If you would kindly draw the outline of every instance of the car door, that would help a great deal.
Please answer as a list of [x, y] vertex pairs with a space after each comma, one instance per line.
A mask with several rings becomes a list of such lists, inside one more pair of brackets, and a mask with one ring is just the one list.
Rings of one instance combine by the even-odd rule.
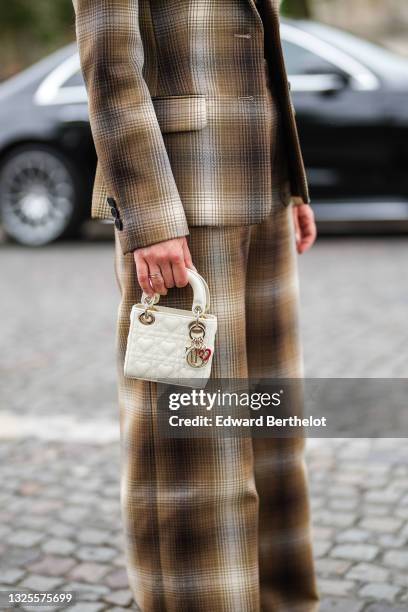
[[308, 174], [312, 199], [324, 201], [362, 199], [377, 196], [384, 192], [384, 172], [391, 155], [390, 148], [386, 146], [383, 103], [380, 83], [377, 77], [352, 57], [299, 27], [287, 23], [282, 25], [282, 41], [301, 142]]

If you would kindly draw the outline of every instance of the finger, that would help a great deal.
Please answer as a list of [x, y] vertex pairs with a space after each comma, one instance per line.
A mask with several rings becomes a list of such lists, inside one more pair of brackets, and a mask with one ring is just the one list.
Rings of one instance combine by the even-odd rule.
[[185, 266], [192, 269], [196, 270], [196, 268], [193, 263], [190, 251], [187, 240], [186, 239], [183, 243], [183, 253]]
[[316, 231], [315, 227], [314, 222], [306, 223], [302, 229], [302, 233], [300, 243], [300, 248], [302, 253], [309, 249], [313, 244], [316, 238]]
[[149, 280], [155, 292], [161, 295], [167, 295], [167, 290], [165, 286], [163, 276], [160, 268], [157, 264], [147, 260], [148, 265], [149, 269]]
[[140, 286], [142, 290], [146, 294], [150, 297], [154, 296], [154, 292], [149, 282], [148, 273], [148, 266], [146, 261], [142, 257], [135, 258], [137, 277]]
[[174, 287], [175, 283], [173, 275], [172, 266], [171, 268], [170, 262], [167, 261], [160, 264], [160, 269], [164, 280], [164, 284], [167, 289]]
[[177, 287], [185, 287], [188, 283], [188, 276], [187, 269], [185, 263], [184, 258], [181, 254], [172, 259], [172, 268], [174, 280]]
[[296, 247], [299, 248], [299, 246], [301, 239], [301, 234], [299, 222], [298, 208], [296, 207], [297, 206], [293, 207], [293, 217], [294, 225], [295, 237]]
[[311, 236], [316, 237], [316, 226], [313, 213], [309, 215], [305, 216], [300, 219], [300, 223], [302, 230], [302, 234], [305, 236]]
[[298, 218], [300, 233], [300, 242], [298, 250], [300, 252], [304, 252], [310, 248], [313, 244], [316, 238], [317, 233], [316, 230], [316, 226], [314, 218], [314, 213], [310, 206], [301, 207], [301, 209], [299, 212]]
[[298, 252], [301, 254], [307, 251], [313, 244], [313, 239], [305, 238], [306, 239], [302, 239], [299, 245]]

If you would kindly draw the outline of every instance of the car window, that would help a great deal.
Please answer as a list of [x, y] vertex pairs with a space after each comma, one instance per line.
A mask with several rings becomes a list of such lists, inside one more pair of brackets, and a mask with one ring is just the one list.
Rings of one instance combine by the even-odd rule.
[[84, 82], [81, 71], [77, 71], [79, 72], [74, 73], [70, 78], [65, 81], [63, 87], [70, 87], [83, 86]]
[[334, 72], [339, 73], [339, 68], [327, 61], [322, 57], [297, 44], [282, 40], [286, 66], [288, 74], [298, 75], [307, 74], [329, 74]]

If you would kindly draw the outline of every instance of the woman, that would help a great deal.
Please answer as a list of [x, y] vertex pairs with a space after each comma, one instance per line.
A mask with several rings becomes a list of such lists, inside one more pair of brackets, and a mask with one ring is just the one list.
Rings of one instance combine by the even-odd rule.
[[308, 500], [301, 438], [280, 439], [266, 438], [168, 439], [160, 436], [157, 429], [157, 386], [153, 383], [123, 377], [123, 365], [131, 306], [140, 300], [141, 292], [162, 294], [161, 304], [189, 308], [191, 296], [185, 267], [195, 267], [210, 285], [213, 312], [219, 319], [212, 371], [213, 378], [301, 377], [302, 367], [297, 326], [297, 278], [295, 249], [304, 253], [316, 239], [314, 223], [279, 38], [278, 1], [272, 0], [193, 0], [74, 0], [78, 45], [89, 98], [90, 118], [98, 159], [92, 210], [93, 218], [114, 218], [116, 247], [115, 270], [121, 293], [117, 333], [121, 444], [122, 505], [129, 581], [136, 601], [143, 612], [237, 612], [316, 611], [317, 597], [310, 538]]

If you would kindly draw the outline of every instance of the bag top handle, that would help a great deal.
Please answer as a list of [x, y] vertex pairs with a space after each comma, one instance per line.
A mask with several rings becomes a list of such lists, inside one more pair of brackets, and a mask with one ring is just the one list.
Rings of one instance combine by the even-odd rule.
[[[210, 294], [208, 285], [202, 276], [195, 270], [187, 268], [188, 277], [188, 281], [192, 288], [193, 292], [193, 298], [192, 311], [194, 315], [207, 313], [210, 306]], [[161, 295], [156, 292], [152, 298], [143, 292], [141, 300], [142, 304], [148, 307], [158, 303]]]

